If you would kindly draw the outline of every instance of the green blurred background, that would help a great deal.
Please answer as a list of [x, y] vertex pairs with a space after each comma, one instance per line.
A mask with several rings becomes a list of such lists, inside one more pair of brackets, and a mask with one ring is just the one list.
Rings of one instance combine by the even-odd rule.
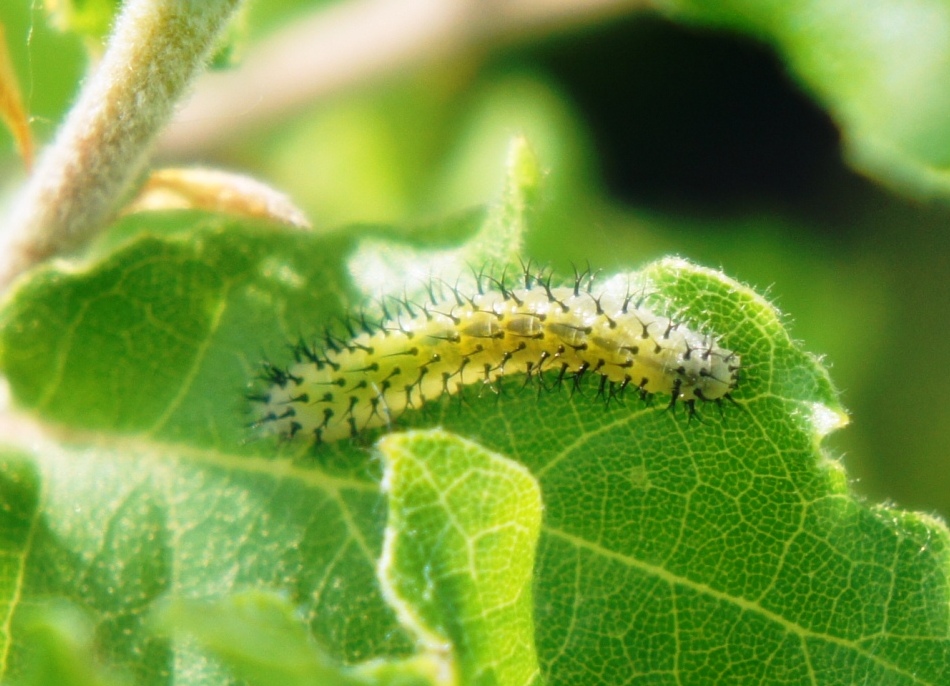
[[[159, 156], [160, 164], [205, 164], [245, 171], [289, 193], [322, 231], [352, 222], [419, 223], [485, 202], [497, 194], [506, 145], [512, 134], [526, 133], [547, 171], [543, 202], [526, 252], [530, 257], [569, 273], [573, 261], [611, 272], [674, 253], [725, 272], [767, 294], [787, 316], [790, 331], [807, 349], [825, 357], [853, 424], [829, 438], [831, 456], [843, 459], [856, 490], [872, 501], [888, 500], [904, 507], [950, 516], [950, 409], [942, 391], [949, 375], [939, 367], [950, 352], [950, 195], [892, 190], [855, 172], [843, 160], [841, 132], [834, 119], [788, 75], [782, 60], [768, 45], [730, 31], [680, 24], [652, 13], [630, 12], [605, 20], [467, 48], [386, 78], [353, 85], [252, 132], [193, 153]], [[50, 27], [43, 7], [37, 2], [6, 0], [0, 12], [39, 143], [51, 138], [85, 70], [89, 40]], [[250, 5], [234, 47], [250, 56], [256, 43], [318, 8], [316, 2], [262, 0]], [[25, 174], [4, 131], [0, 135], [0, 180], [8, 197]]]

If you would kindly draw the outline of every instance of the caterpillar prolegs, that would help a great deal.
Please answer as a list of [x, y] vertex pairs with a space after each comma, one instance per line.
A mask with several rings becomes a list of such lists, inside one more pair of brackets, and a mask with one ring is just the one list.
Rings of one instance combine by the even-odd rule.
[[327, 333], [320, 345], [299, 344], [294, 348], [295, 362], [284, 368], [266, 364], [263, 375], [268, 387], [249, 396], [259, 412], [255, 426], [284, 437], [309, 436], [320, 442], [355, 436], [367, 429], [388, 425], [406, 411], [473, 384], [492, 384], [512, 374], [538, 379], [548, 372], [559, 382], [569, 377], [575, 384], [584, 376], [598, 375], [600, 392], [610, 398], [632, 387], [645, 397], [655, 394], [670, 395], [670, 406], [682, 402], [692, 416], [697, 401], [727, 400], [739, 382], [740, 356], [720, 345], [714, 336], [691, 329], [684, 323], [650, 310], [624, 279], [612, 279], [600, 287], [586, 274], [576, 276], [573, 286], [552, 286], [550, 275], [536, 275], [526, 269], [522, 288], [482, 275], [472, 294], [457, 287], [431, 288], [428, 301], [417, 303], [404, 299], [384, 303], [382, 320], [369, 325], [364, 317], [350, 327], [348, 340]]

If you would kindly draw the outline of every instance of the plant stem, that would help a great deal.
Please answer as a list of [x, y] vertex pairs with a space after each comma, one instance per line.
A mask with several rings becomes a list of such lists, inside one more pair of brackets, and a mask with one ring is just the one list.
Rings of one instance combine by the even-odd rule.
[[146, 163], [154, 138], [172, 115], [175, 104], [206, 61], [219, 33], [241, 0], [128, 0], [117, 21], [101, 63], [86, 83], [55, 139], [43, 155], [0, 233], [0, 288], [4, 288], [19, 274], [40, 261], [83, 245], [103, 226]]

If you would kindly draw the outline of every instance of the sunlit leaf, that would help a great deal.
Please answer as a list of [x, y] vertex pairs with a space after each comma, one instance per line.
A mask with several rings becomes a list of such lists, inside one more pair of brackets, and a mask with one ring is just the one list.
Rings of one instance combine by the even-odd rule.
[[386, 596], [403, 623], [417, 636], [418, 644], [453, 664], [449, 669], [459, 672], [460, 683], [492, 683], [501, 686], [525, 686], [540, 681], [534, 641], [533, 601], [531, 587], [542, 504], [538, 485], [523, 466], [442, 431], [396, 434], [382, 439], [379, 448], [386, 462], [385, 486], [389, 499], [389, 516], [379, 574]]
[[[23, 675], [30, 642], [15, 621], [22, 608], [54, 595], [80, 605], [92, 616], [95, 641], [112, 661], [134, 670], [140, 683], [226, 683], [231, 672], [207, 647], [156, 637], [144, 615], [160, 600], [170, 596], [225, 599], [250, 586], [278, 591], [300, 615], [308, 636], [336, 663], [352, 667], [376, 658], [395, 665], [418, 654], [418, 634], [401, 613], [414, 613], [469, 656], [461, 674], [475, 674], [499, 640], [527, 646], [526, 607], [472, 594], [471, 580], [523, 573], [534, 550], [526, 530], [508, 568], [501, 569], [498, 552], [513, 550], [507, 524], [533, 511], [516, 507], [539, 485], [543, 516], [532, 585], [531, 620], [539, 670], [549, 684], [686, 683], [946, 684], [950, 679], [950, 592], [947, 529], [933, 518], [865, 504], [852, 494], [841, 466], [822, 453], [821, 439], [845, 420], [825, 368], [791, 339], [770, 302], [722, 274], [679, 259], [660, 260], [633, 273], [655, 289], [650, 298], [684, 321], [715, 334], [742, 358], [742, 380], [731, 404], [703, 406], [694, 420], [629, 393], [606, 404], [595, 382], [558, 390], [555, 376], [525, 389], [516, 369], [500, 388], [477, 387], [403, 414], [396, 426], [329, 444], [277, 443], [253, 433], [242, 396], [263, 355], [281, 365], [292, 357], [287, 345], [302, 336], [315, 337], [340, 314], [366, 304], [346, 261], [368, 236], [408, 250], [381, 227], [318, 235], [187, 213], [128, 217], [84, 267], [54, 265], [36, 273], [11, 295], [0, 317], [0, 361], [16, 403], [36, 417], [71, 429], [71, 445], [37, 442], [29, 449], [44, 499], [27, 528], [14, 526], [7, 546], [23, 560], [22, 582], [11, 603], [14, 619], [5, 678]], [[498, 522], [501, 546], [456, 575], [446, 573], [462, 544], [484, 540], [485, 523]], [[381, 587], [376, 574], [387, 540], [404, 552]], [[374, 441], [380, 438], [394, 470], [387, 494]], [[522, 221], [521, 210], [507, 199], [486, 216]], [[397, 430], [436, 427], [444, 433], [387, 436]], [[461, 229], [447, 221], [418, 242]], [[426, 543], [441, 530], [440, 550]]]

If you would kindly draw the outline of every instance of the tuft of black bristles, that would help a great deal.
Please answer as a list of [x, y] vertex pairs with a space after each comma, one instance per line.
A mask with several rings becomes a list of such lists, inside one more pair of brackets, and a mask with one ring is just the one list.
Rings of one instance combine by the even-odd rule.
[[[335, 325], [326, 327], [318, 340], [309, 341], [302, 335], [289, 347], [293, 361], [339, 372], [340, 364], [332, 360], [346, 351], [376, 354], [366, 337], [399, 332], [411, 339], [414, 333], [407, 322], [422, 315], [431, 320], [436, 315], [447, 318], [457, 326], [463, 322], [451, 305], [486, 313], [476, 305], [477, 295], [467, 296], [460, 284], [435, 279], [424, 284], [426, 299], [420, 302], [404, 296], [387, 296], [377, 304], [382, 318], [371, 317], [363, 310], [337, 319]], [[640, 381], [628, 375], [621, 381], [612, 380], [601, 371], [605, 361], [586, 363], [573, 371], [567, 363], [557, 363], [559, 354], [570, 348], [580, 351], [589, 349], [583, 337], [592, 331], [591, 327], [558, 326], [575, 329], [582, 335], [565, 337], [580, 344], [564, 343], [559, 350], [541, 350], [536, 359], [525, 362], [523, 387], [536, 386], [538, 396], [545, 391], [568, 389], [569, 395], [584, 395], [586, 389], [593, 388], [593, 396], [608, 406], [615, 401], [622, 405], [629, 387], [649, 406], [655, 397], [646, 387], [646, 379]], [[365, 378], [346, 389], [342, 376], [326, 384], [340, 387], [335, 396], [329, 392], [311, 403], [309, 394], [281, 395], [289, 403], [315, 404], [319, 402], [341, 404], [341, 392], [348, 405], [343, 411], [353, 436], [360, 434], [354, 411], [360, 402], [370, 402], [370, 415], [389, 427], [393, 419], [386, 402], [388, 392], [406, 393], [401, 409], [426, 409], [426, 399], [421, 397], [422, 385], [430, 366], [440, 361], [437, 353], [432, 359], [418, 364], [418, 376], [405, 386], [392, 377], [403, 373], [398, 367], [386, 379], [373, 381], [375, 394], [367, 400], [364, 393], [369, 384]], [[464, 393], [488, 389], [500, 399], [503, 392], [505, 366], [514, 353], [524, 350], [526, 342], [495, 363], [478, 363], [475, 357], [485, 349], [479, 345], [464, 355], [457, 371], [441, 371], [442, 395], [457, 395], [460, 409], [467, 403]], [[521, 263], [520, 281], [525, 289], [540, 288], [562, 312], [570, 312], [569, 296], [559, 299], [552, 271], [534, 266], [531, 261]], [[619, 323], [607, 315], [601, 302], [603, 295], [594, 295], [595, 273], [588, 264], [583, 270], [573, 265], [573, 281], [566, 284], [576, 298], [588, 294], [599, 317], [605, 317], [608, 328], [615, 329]], [[493, 290], [520, 306], [524, 304], [515, 291], [519, 286], [509, 286], [507, 266], [497, 278], [490, 270], [470, 268], [478, 296]], [[680, 398], [685, 376], [674, 378], [666, 410], [675, 415], [678, 404], [683, 406], [688, 422], [703, 422], [697, 406], [710, 401], [694, 389], [695, 399]], [[284, 367], [265, 362], [260, 365], [260, 381], [280, 389], [303, 384], [303, 379]], [[667, 317], [664, 331], [640, 320], [642, 341], [669, 339], [680, 323]], [[707, 361], [716, 348], [716, 340], [707, 335], [699, 347], [686, 342], [685, 361], [696, 355]], [[294, 407], [277, 408], [259, 417], [254, 426], [295, 418]], [[626, 292], [620, 311], [629, 315], [631, 305], [639, 310], [648, 296], [644, 287], [637, 292]], [[269, 406], [273, 396], [269, 391], [256, 390], [246, 393], [246, 401]], [[332, 407], [324, 410], [322, 423], [312, 430], [318, 444], [334, 415]], [[290, 438], [304, 430], [300, 421], [288, 421], [282, 429]], [[724, 400], [741, 407], [729, 392], [712, 400], [721, 414]], [[374, 362], [359, 368], [348, 368], [346, 372], [375, 373], [381, 366]], [[455, 344], [462, 339], [457, 331], [434, 337]], [[503, 338], [505, 334], [490, 328], [483, 338]], [[385, 354], [416, 357], [419, 349]], [[738, 380], [739, 364], [727, 366], [730, 373]], [[545, 329], [528, 337], [541, 339], [553, 329]], [[640, 353], [642, 346], [626, 346], [633, 357]], [[471, 387], [472, 375], [485, 381]], [[502, 376], [490, 378], [498, 370]], [[676, 373], [686, 375], [684, 367]]]

